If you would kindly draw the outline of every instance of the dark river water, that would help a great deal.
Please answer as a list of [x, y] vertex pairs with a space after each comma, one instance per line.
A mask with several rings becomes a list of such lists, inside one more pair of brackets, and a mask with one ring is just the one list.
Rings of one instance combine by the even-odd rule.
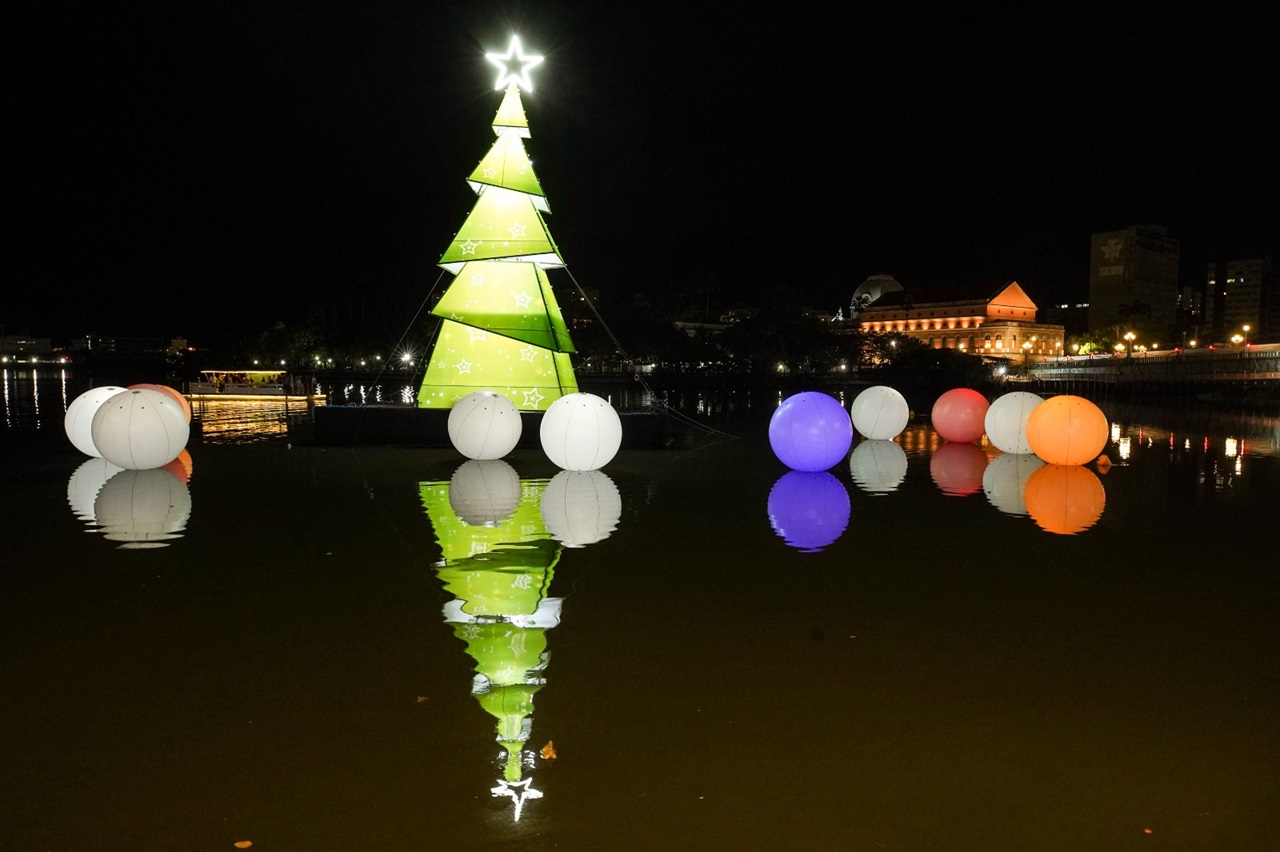
[[[470, 462], [452, 449], [317, 446], [305, 439], [306, 410], [259, 402], [203, 411], [186, 453], [165, 470], [121, 471], [77, 451], [62, 431], [65, 408], [88, 384], [71, 374], [6, 370], [0, 426], [0, 670], [6, 694], [0, 729], [0, 850], [687, 850], [1272, 850], [1280, 829], [1280, 419], [1243, 410], [1135, 408], [1098, 400], [1112, 427], [1104, 464], [1057, 470], [981, 443], [950, 445], [917, 419], [894, 442], [860, 442], [829, 472], [795, 476], [770, 451], [766, 424], [779, 398], [669, 397], [705, 434], [677, 450], [623, 450], [597, 473], [561, 473], [540, 450], [519, 448], [498, 462]], [[394, 387], [326, 391], [398, 398]]]

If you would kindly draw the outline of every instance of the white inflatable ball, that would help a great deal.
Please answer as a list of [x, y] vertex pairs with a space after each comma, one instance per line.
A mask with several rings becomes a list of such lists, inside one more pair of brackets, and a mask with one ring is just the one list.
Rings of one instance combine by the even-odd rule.
[[876, 440], [891, 440], [901, 433], [909, 420], [910, 412], [908, 404], [904, 396], [896, 389], [886, 386], [879, 385], [865, 388], [855, 398], [851, 406], [851, 415], [853, 426], [858, 433], [869, 439]]
[[988, 439], [1002, 452], [1014, 454], [1029, 454], [1033, 452], [1027, 440], [1027, 422], [1033, 410], [1044, 401], [1042, 397], [1030, 392], [1017, 391], [1004, 394], [993, 401], [984, 415], [984, 426]]
[[93, 418], [92, 433], [93, 444], [105, 459], [125, 469], [143, 470], [161, 467], [177, 458], [189, 440], [190, 428], [184, 413], [172, 397], [163, 392], [145, 389], [135, 389], [118, 392], [99, 407]]
[[471, 459], [480, 460], [500, 459], [514, 449], [522, 433], [521, 415], [512, 401], [496, 391], [484, 390], [470, 393], [455, 402], [448, 416], [448, 433], [453, 446], [463, 455]]
[[620, 447], [622, 435], [621, 419], [614, 409], [605, 399], [588, 393], [578, 392], [565, 395], [552, 403], [544, 414], [540, 428], [540, 439], [544, 452], [555, 465], [565, 470], [582, 471], [599, 469], [613, 459]]
[[88, 390], [76, 397], [68, 406], [64, 419], [64, 428], [69, 439], [76, 448], [87, 455], [98, 457], [102, 456], [94, 444], [92, 436], [92, 425], [94, 416], [102, 404], [115, 395], [124, 391], [123, 387], [109, 385]]
[[522, 494], [522, 486], [518, 474], [510, 464], [498, 459], [466, 461], [455, 471], [449, 483], [448, 498], [451, 507], [460, 520], [471, 526], [497, 526], [512, 516], [519, 504]]
[[98, 494], [95, 503], [96, 520], [105, 539], [122, 542], [121, 547], [126, 549], [163, 548], [169, 540], [181, 537], [191, 514], [191, 499], [188, 489], [177, 476], [164, 469], [121, 470], [109, 479]]
[[548, 531], [554, 539], [569, 547], [582, 547], [603, 540], [616, 528], [621, 517], [622, 507], [620, 494], [615, 484], [604, 472], [597, 470], [580, 471], [562, 470], [548, 482], [541, 496], [541, 513]]

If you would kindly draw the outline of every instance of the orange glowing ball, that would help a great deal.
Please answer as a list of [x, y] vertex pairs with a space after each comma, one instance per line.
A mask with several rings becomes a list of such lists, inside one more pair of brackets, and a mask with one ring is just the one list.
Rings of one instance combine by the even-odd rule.
[[192, 417], [192, 411], [189, 403], [183, 394], [171, 387], [163, 385], [155, 384], [141, 383], [127, 386], [129, 390], [138, 389], [145, 389], [159, 391], [164, 393], [172, 397], [183, 411], [188, 422], [190, 422]]
[[1049, 464], [1034, 471], [1027, 479], [1023, 497], [1028, 514], [1039, 527], [1051, 533], [1068, 535], [1080, 532], [1094, 525], [1102, 515], [1105, 505], [1105, 491], [1099, 478], [1085, 467]]
[[956, 442], [972, 442], [981, 438], [985, 431], [985, 416], [990, 404], [983, 395], [975, 390], [967, 388], [954, 388], [944, 393], [935, 401], [931, 413], [931, 418], [934, 429], [944, 440]]
[[1026, 430], [1028, 443], [1035, 455], [1050, 465], [1072, 466], [1085, 464], [1096, 459], [1107, 444], [1109, 429], [1106, 417], [1097, 405], [1081, 397], [1069, 395], [1061, 395], [1048, 398], [1033, 409], [1027, 420]]

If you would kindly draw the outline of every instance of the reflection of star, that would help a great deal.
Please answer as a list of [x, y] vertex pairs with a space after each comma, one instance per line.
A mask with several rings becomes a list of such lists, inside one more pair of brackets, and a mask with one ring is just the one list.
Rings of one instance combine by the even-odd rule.
[[527, 293], [521, 293], [517, 294], [512, 294], [514, 299], [515, 306], [521, 308], [526, 308], [530, 307], [531, 299], [530, 295]]
[[[525, 91], [531, 91], [533, 87], [528, 71], [542, 62], [544, 57], [537, 55], [525, 55], [518, 36], [513, 35], [505, 54], [493, 52], [486, 54], [486, 59], [499, 68], [499, 73], [494, 90], [503, 90], [509, 83]], [[519, 71], [510, 70], [511, 65], [519, 65]]]
[[544, 397], [537, 388], [529, 391], [524, 391], [524, 406], [527, 408], [536, 408]]
[[517, 222], [513, 224], [507, 229], [511, 235], [513, 239], [523, 238], [525, 236], [526, 226]]
[[469, 374], [471, 370], [471, 363], [464, 359], [462, 359], [456, 366], [456, 368], [460, 374]]
[[478, 242], [469, 239], [461, 244], [462, 254], [475, 254], [475, 250], [481, 244]]
[[530, 345], [528, 345], [521, 350], [521, 361], [533, 362], [536, 354], [535, 348]]

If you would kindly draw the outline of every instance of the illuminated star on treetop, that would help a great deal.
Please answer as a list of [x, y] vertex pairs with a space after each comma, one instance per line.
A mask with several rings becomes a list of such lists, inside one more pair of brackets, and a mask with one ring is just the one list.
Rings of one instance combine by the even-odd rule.
[[[542, 55], [525, 55], [518, 36], [513, 35], [505, 54], [493, 53], [486, 53], [486, 59], [499, 68], [499, 74], [495, 86], [495, 90], [503, 90], [509, 83], [524, 91], [531, 91], [533, 87], [529, 74], [530, 69], [544, 61]], [[511, 65], [519, 65], [518, 70], [511, 70]]]

